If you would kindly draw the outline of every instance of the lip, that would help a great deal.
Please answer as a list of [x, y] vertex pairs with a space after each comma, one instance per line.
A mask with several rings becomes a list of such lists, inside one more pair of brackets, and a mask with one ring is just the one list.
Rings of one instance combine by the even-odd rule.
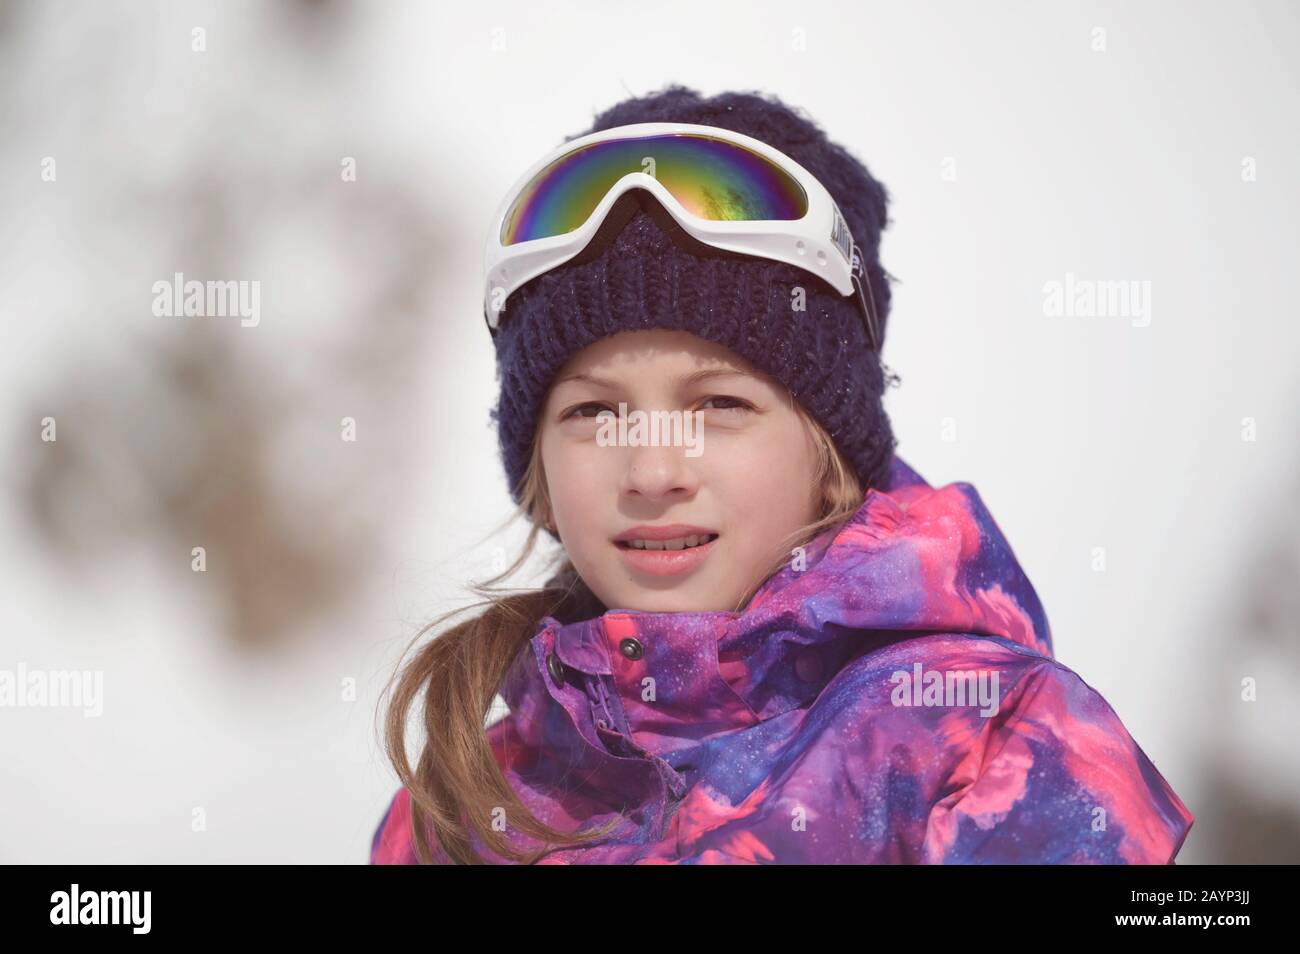
[[[714, 540], [691, 548], [679, 550], [643, 550], [617, 547], [626, 567], [644, 574], [654, 576], [673, 576], [684, 575], [694, 571], [709, 557], [720, 537], [715, 536]], [[633, 539], [663, 540], [692, 535], [715, 534], [712, 530], [691, 525], [674, 524], [659, 527], [643, 526], [633, 528], [615, 537], [615, 544]]]
[[695, 535], [713, 534], [717, 532], [710, 529], [693, 525], [679, 524], [659, 525], [661, 526], [643, 525], [633, 527], [621, 533], [614, 538], [614, 542], [625, 542], [636, 539], [640, 539], [660, 541]]

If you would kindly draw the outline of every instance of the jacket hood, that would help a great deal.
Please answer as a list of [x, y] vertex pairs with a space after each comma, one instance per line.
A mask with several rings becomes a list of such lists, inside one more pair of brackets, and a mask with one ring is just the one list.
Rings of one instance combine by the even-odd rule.
[[[1049, 628], [1041, 602], [1001, 531], [971, 483], [957, 482], [935, 489], [898, 456], [894, 457], [885, 489], [870, 488], [860, 509], [846, 522], [823, 533], [761, 586], [742, 612], [655, 612], [612, 609], [590, 619], [567, 623], [545, 616], [532, 643], [543, 672], [592, 688], [590, 718], [575, 721], [595, 727], [597, 743], [606, 726], [630, 734], [651, 754], [664, 756], [716, 733], [764, 721], [812, 700], [848, 660], [883, 645], [925, 633], [973, 634], [1004, 639], [1044, 658], [1053, 656]], [[522, 704], [531, 680], [508, 679], [502, 694], [512, 711]], [[585, 677], [611, 677], [618, 693], [601, 692], [606, 680]]]

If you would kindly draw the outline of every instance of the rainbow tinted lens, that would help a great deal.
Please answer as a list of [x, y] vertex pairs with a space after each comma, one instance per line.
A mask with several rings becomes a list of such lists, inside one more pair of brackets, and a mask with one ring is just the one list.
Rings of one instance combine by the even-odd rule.
[[630, 172], [650, 173], [687, 211], [702, 219], [739, 221], [798, 220], [808, 212], [808, 199], [801, 185], [790, 174], [760, 154], [732, 142], [697, 134], [665, 134], [602, 142], [579, 148], [548, 165], [529, 182], [508, 210], [502, 226], [501, 244], [508, 245], [565, 234], [581, 227], [614, 184]]

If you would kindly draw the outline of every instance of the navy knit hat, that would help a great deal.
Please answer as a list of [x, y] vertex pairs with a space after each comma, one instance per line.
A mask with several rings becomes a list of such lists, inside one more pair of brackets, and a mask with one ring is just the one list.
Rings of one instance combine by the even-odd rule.
[[[511, 493], [518, 504], [540, 414], [554, 377], [572, 355], [594, 342], [622, 331], [655, 328], [687, 331], [727, 347], [783, 383], [828, 433], [866, 488], [884, 484], [896, 443], [881, 398], [888, 380], [878, 354], [872, 351], [854, 297], [843, 297], [804, 270], [788, 264], [718, 251], [692, 241], [644, 190], [630, 190], [618, 203], [585, 252], [524, 284], [509, 296], [496, 337], [497, 372], [501, 385], [498, 406], [492, 410]], [[616, 126], [648, 122], [674, 122], [713, 125], [751, 136], [784, 152], [818, 178], [836, 201], [866, 262], [883, 344], [891, 291], [879, 258], [880, 232], [886, 225], [887, 192], [860, 162], [826, 136], [807, 115], [759, 93], [724, 93], [708, 98], [677, 84], [656, 93], [622, 102], [599, 115], [591, 128], [565, 141]], [[792, 308], [794, 288], [804, 288], [805, 311]]]

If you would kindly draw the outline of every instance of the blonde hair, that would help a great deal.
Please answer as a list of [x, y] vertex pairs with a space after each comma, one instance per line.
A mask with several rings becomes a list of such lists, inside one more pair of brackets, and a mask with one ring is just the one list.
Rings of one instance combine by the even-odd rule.
[[[484, 721], [510, 665], [533, 636], [542, 618], [583, 619], [603, 611], [599, 601], [583, 581], [561, 549], [557, 555], [554, 575], [539, 589], [519, 591], [494, 585], [515, 573], [532, 554], [553, 513], [540, 453], [540, 439], [535, 438], [529, 464], [520, 482], [519, 504], [507, 523], [524, 516], [531, 526], [518, 558], [500, 574], [472, 587], [481, 601], [439, 617], [421, 628], [411, 643], [460, 613], [483, 607], [485, 611], [431, 639], [389, 682], [383, 695], [393, 694], [384, 722], [386, 752], [410, 798], [413, 837], [420, 863], [485, 863], [474, 850], [468, 833], [472, 830], [492, 853], [511, 861], [531, 864], [552, 850], [584, 844], [603, 836], [618, 823], [617, 817], [600, 830], [565, 832], [551, 828], [533, 815], [508, 783], [488, 742]], [[778, 557], [747, 589], [734, 609], [742, 610], [765, 581], [785, 564], [791, 551], [852, 516], [864, 502], [865, 490], [822, 426], [790, 395], [789, 401], [812, 440], [817, 461], [811, 488], [818, 493], [817, 519], [789, 534], [777, 549]], [[413, 768], [406, 754], [406, 727], [409, 711], [418, 702], [426, 741]], [[503, 809], [513, 830], [549, 845], [533, 851], [519, 851], [492, 824], [495, 813]]]

